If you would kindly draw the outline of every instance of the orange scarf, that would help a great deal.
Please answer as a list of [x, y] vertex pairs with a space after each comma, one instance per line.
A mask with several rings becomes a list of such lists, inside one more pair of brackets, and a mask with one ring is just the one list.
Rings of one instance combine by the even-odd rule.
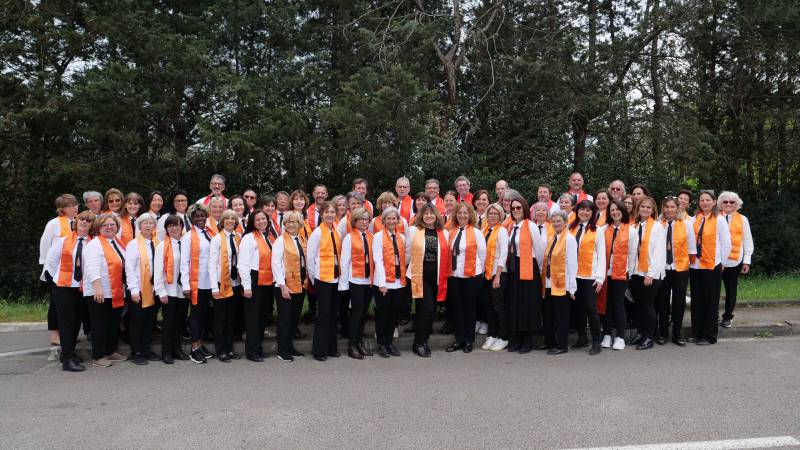
[[253, 236], [257, 245], [259, 257], [258, 276], [257, 285], [262, 286], [271, 285], [274, 283], [271, 264], [271, 246], [264, 237], [263, 233], [254, 230]]
[[[520, 280], [534, 280], [534, 272], [533, 268], [534, 258], [532, 237], [529, 226], [529, 221], [526, 219], [519, 223], [519, 249], [520, 265], [519, 269], [520, 275]], [[514, 246], [514, 241], [509, 244]], [[513, 230], [514, 225], [512, 224], [511, 229]]]
[[485, 277], [487, 280], [491, 280], [494, 274], [493, 273], [494, 262], [498, 237], [501, 226], [495, 225], [489, 235], [486, 244], [487, 251], [486, 255], [485, 268]]
[[[469, 224], [463, 231], [466, 239], [465, 252], [464, 268], [463, 272], [465, 277], [470, 278], [475, 276], [476, 266], [477, 245], [476, 245], [474, 228]], [[454, 231], [450, 233], [448, 241], [448, 247], [451, 253], [457, 251], [454, 247], [454, 242], [458, 232], [456, 228]]]
[[[143, 236], [139, 235], [136, 239], [139, 253], [140, 283], [140, 288], [141, 306], [144, 308], [149, 307], [155, 304], [153, 287], [150, 274], [151, 274], [150, 259], [147, 252], [147, 245]], [[152, 241], [154, 246], [158, 245], [158, 240], [154, 237]]]
[[[351, 242], [351, 263], [352, 275], [357, 278], [366, 278], [365, 273], [366, 263], [365, 259], [366, 257], [363, 240], [361, 234], [358, 230], [355, 230], [350, 233]], [[372, 276], [374, 273], [374, 265], [373, 258], [369, 257], [370, 277], [370, 281], [372, 280]], [[373, 235], [367, 232], [365, 234], [370, 250], [372, 247]]]
[[[383, 231], [385, 227], [384, 228], [380, 215], [373, 220], [373, 234], [377, 234], [379, 232]], [[396, 229], [396, 233], [403, 234], [405, 233], [405, 226], [401, 218], [398, 222]]]
[[[220, 278], [219, 282], [220, 286], [219, 292], [221, 298], [225, 299], [233, 296], [233, 292], [231, 274], [231, 270], [236, 270], [235, 267], [229, 267], [230, 263], [229, 256], [228, 239], [223, 232], [220, 235], [220, 258], [219, 262], [220, 272]], [[240, 240], [239, 236], [233, 233], [235, 245], [238, 251], [238, 247]]]
[[[107, 265], [112, 293], [112, 307], [115, 309], [123, 307], [125, 303], [123, 280], [124, 266], [123, 261], [105, 237], [100, 239], [102, 248]], [[119, 247], [121, 243], [117, 238], [115, 240]]]
[[[673, 220], [672, 225], [672, 242], [666, 241], [667, 248], [672, 245], [673, 257], [673, 264], [676, 272], [684, 272], [689, 270], [689, 265], [688, 242], [685, 223], [681, 220]], [[668, 223], [666, 220], [662, 220], [662, 224], [666, 230], [668, 228]]]
[[219, 229], [217, 220], [214, 218], [209, 216], [207, 220], [207, 223], [205, 229], [209, 236], [213, 237], [219, 233], [220, 231]]
[[[551, 296], [562, 296], [566, 295], [566, 242], [568, 230], [565, 228], [560, 235], [557, 236], [557, 241], [551, 254], [550, 249], [556, 236], [554, 235], [549, 240], [546, 248], [541, 274], [542, 279], [546, 279], [548, 264], [550, 268], [551, 292]], [[546, 288], [546, 283], [542, 282], [542, 292], [544, 295]], [[548, 254], [551, 256], [548, 262]]]
[[[412, 298], [422, 298], [423, 294], [423, 264], [425, 249], [425, 229], [418, 229], [414, 236], [412, 243]], [[451, 271], [451, 264], [449, 248], [445, 239], [443, 230], [437, 230], [439, 255], [438, 268], [438, 280], [437, 301], [442, 302], [446, 300], [447, 283], [447, 279]]]
[[164, 250], [164, 260], [163, 258], [165, 277], [168, 285], [172, 285], [175, 279], [174, 274], [174, 259], [170, 236], [167, 234], [163, 240]]
[[[74, 273], [73, 264], [73, 252], [77, 242], [78, 242], [78, 237], [76, 232], [73, 232], [67, 236], [63, 243], [56, 285], [60, 287], [71, 287]], [[89, 240], [87, 236], [86, 240], [87, 244]]]
[[198, 305], [199, 270], [200, 239], [195, 226], [192, 226], [191, 230], [190, 247], [190, 272], [189, 274], [191, 305]]
[[399, 207], [400, 216], [406, 219], [410, 224], [412, 212], [413, 200], [411, 196], [407, 196], [403, 198], [400, 202], [400, 209]]
[[[696, 242], [700, 244], [701, 256], [697, 266], [701, 269], [708, 270], [713, 270], [716, 265], [716, 245], [717, 225], [718, 215], [713, 215], [706, 218], [701, 211], [696, 217], [694, 224], [694, 231], [696, 238]], [[704, 220], [702, 239], [699, 237], [700, 227]]]
[[386, 281], [390, 283], [397, 281], [395, 270], [396, 265], [399, 261], [400, 271], [400, 281], [402, 286], [406, 286], [406, 258], [403, 238], [398, 239], [395, 233], [398, 250], [398, 255], [395, 255], [393, 243], [389, 232], [385, 231], [382, 233], [383, 259]]
[[[578, 250], [578, 276], [588, 278], [592, 276], [592, 270], [596, 239], [597, 235], [595, 230], [590, 230], [587, 224], [581, 237]], [[575, 237], [580, 227], [580, 224], [570, 230], [571, 234]]]
[[[652, 231], [655, 221], [651, 216], [646, 222], [645, 229], [642, 234], [642, 240], [639, 244], [637, 271], [640, 272], [647, 273], [649, 269], [649, 244]], [[637, 226], [637, 233], [638, 231], [638, 227], [642, 227], [640, 222]]]
[[742, 250], [743, 230], [743, 222], [741, 214], [737, 212], [733, 212], [730, 217], [729, 227], [731, 239], [731, 251], [727, 260], [734, 262], [738, 261]]
[[72, 231], [70, 224], [70, 220], [65, 216], [58, 216], [59, 224], [60, 233], [59, 231], [59, 237], [64, 237], [69, 235]]

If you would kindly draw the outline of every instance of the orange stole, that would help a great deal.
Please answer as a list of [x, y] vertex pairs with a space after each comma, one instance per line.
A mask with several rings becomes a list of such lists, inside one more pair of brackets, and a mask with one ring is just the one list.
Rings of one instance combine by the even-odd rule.
[[[261, 286], [268, 285], [272, 285], [274, 282], [271, 264], [271, 246], [264, 237], [263, 233], [254, 230], [253, 234], [255, 242], [256, 242], [259, 256], [257, 285]], [[246, 286], [245, 289], [250, 288]]]
[[59, 224], [60, 233], [59, 231], [59, 237], [64, 237], [69, 235], [72, 231], [69, 219], [65, 216], [58, 216]]
[[122, 244], [125, 248], [129, 242], [134, 239], [135, 234], [135, 230], [130, 222], [130, 216], [120, 216], [119, 218], [121, 230], [121, 234], [118, 239]]
[[411, 220], [413, 200], [411, 196], [407, 196], [403, 198], [400, 202], [399, 208], [400, 216], [406, 219], [410, 223]]
[[164, 250], [164, 256], [163, 263], [164, 267], [165, 277], [167, 284], [173, 284], [175, 279], [174, 270], [174, 257], [171, 242], [172, 238], [167, 234], [163, 240]]
[[[220, 237], [220, 258], [219, 262], [220, 266], [220, 287], [219, 292], [221, 298], [233, 297], [233, 292], [231, 274], [231, 270], [238, 270], [234, 267], [230, 268], [228, 263], [229, 257], [228, 238], [222, 233]], [[234, 241], [237, 249], [241, 238], [234, 233]]]
[[[125, 302], [124, 295], [124, 288], [122, 280], [124, 271], [124, 265], [120, 257], [110, 244], [107, 239], [101, 237], [100, 241], [108, 268], [109, 277], [112, 293], [112, 306], [114, 309], [123, 307]], [[119, 247], [122, 243], [117, 239], [115, 239]]]
[[[592, 277], [592, 266], [595, 248], [596, 238], [597, 236], [596, 231], [590, 230], [587, 225], [584, 229], [580, 242], [578, 250], [578, 269], [577, 276], [584, 277]], [[569, 231], [575, 237], [580, 226], [578, 225]]]
[[[668, 240], [666, 246], [668, 247], [672, 245], [674, 267], [677, 272], [684, 272], [689, 270], [688, 240], [687, 236], [685, 223], [681, 220], [674, 220], [672, 224], [672, 244]], [[661, 222], [666, 230], [668, 226], [667, 220], [662, 220]]]
[[217, 220], [212, 217], [208, 216], [207, 223], [205, 229], [209, 236], [213, 237], [219, 233], [220, 231], [219, 229]]
[[[466, 240], [464, 269], [464, 277], [475, 277], [476, 265], [477, 246], [475, 240], [474, 228], [469, 224], [463, 231], [463, 235], [465, 235]], [[455, 238], [458, 233], [458, 229], [456, 228], [449, 234], [448, 245], [449, 252], [455, 252], [454, 244]]]
[[743, 230], [743, 220], [741, 214], [734, 212], [730, 218], [729, 226], [731, 239], [731, 251], [728, 258], [729, 261], [738, 261], [742, 250]]
[[[412, 298], [422, 298], [423, 294], [423, 263], [425, 248], [425, 229], [418, 229], [414, 236], [412, 243], [412, 256], [413, 268], [411, 280], [412, 282]], [[439, 274], [438, 278], [437, 301], [442, 302], [446, 300], [447, 283], [447, 279], [450, 273], [450, 254], [443, 230], [437, 230], [439, 254], [438, 268]]]
[[[320, 281], [327, 282], [332, 282], [335, 277], [334, 266], [340, 264], [341, 250], [341, 241], [337, 232], [331, 229], [328, 225], [323, 222], [319, 228], [321, 232], [319, 255], [319, 271]], [[336, 249], [336, 253], [334, 253], [334, 244]]]
[[73, 272], [73, 251], [78, 241], [77, 233], [73, 232], [67, 236], [63, 243], [61, 254], [60, 263], [56, 284], [58, 287], [71, 287], [74, 273]]
[[[551, 296], [562, 296], [566, 295], [566, 241], [568, 230], [565, 228], [560, 235], [557, 236], [558, 239], [552, 252], [549, 263], [547, 256], [556, 237], [554, 234], [548, 241], [542, 266], [541, 276], [543, 280], [546, 280], [547, 268], [550, 264]], [[546, 282], [542, 282], [542, 294], [546, 293]]]
[[[642, 234], [642, 240], [639, 244], [639, 251], [638, 256], [637, 271], [646, 273], [649, 269], [649, 246], [650, 238], [655, 221], [651, 216], [646, 223], [644, 232]], [[642, 225], [638, 224], [637, 227]]]
[[[376, 234], [381, 231], [385, 228], [383, 224], [380, 215], [374, 219], [373, 224], [373, 233]], [[405, 226], [402, 220], [399, 220], [396, 229], [396, 233], [403, 234], [405, 233]]]
[[[149, 307], [155, 304], [154, 295], [154, 291], [150, 275], [151, 268], [150, 265], [150, 259], [147, 253], [147, 247], [144, 237], [141, 235], [136, 238], [139, 255], [140, 281], [140, 294], [141, 304], [143, 308]], [[158, 245], [158, 240], [154, 239], [152, 241], [154, 246]]]
[[486, 243], [487, 253], [486, 252], [485, 271], [485, 279], [491, 280], [493, 276], [492, 272], [494, 264], [495, 255], [498, 237], [501, 226], [495, 225], [490, 233]]
[[199, 260], [200, 246], [199, 235], [194, 225], [191, 229], [190, 246], [190, 274], [189, 272], [190, 293], [191, 305], [198, 305], [199, 268]]
[[[717, 224], [718, 216], [714, 215], [710, 217], [705, 217], [701, 211], [696, 217], [694, 224], [694, 231], [696, 238], [696, 242], [701, 243], [701, 256], [698, 263], [698, 268], [706, 270], [712, 270], [715, 268], [716, 256], [716, 244]], [[701, 224], [705, 220], [702, 238], [701, 240], [699, 234]]]
[[[529, 220], [526, 219], [520, 222], [519, 237], [519, 249], [520, 265], [519, 269], [520, 273], [520, 280], [534, 280], [533, 262], [535, 257], [533, 251], [533, 244], [532, 237], [529, 226]], [[513, 224], [511, 228], [513, 231]], [[513, 242], [509, 244], [513, 245]]]
[[[362, 237], [360, 231], [355, 230], [350, 233], [351, 242], [351, 263], [352, 275], [357, 278], [366, 278], [365, 273], [366, 262], [365, 259], [366, 256]], [[374, 263], [370, 253], [369, 263], [370, 271], [370, 280], [372, 280], [372, 274], [374, 274]], [[367, 232], [366, 234], [367, 242], [371, 249], [372, 245], [373, 235]]]
[[395, 275], [395, 263], [399, 261], [400, 271], [400, 281], [402, 286], [406, 285], [406, 261], [404, 240], [401, 238], [396, 240], [398, 248], [398, 259], [396, 257], [390, 234], [385, 231], [382, 233], [383, 259], [386, 281], [390, 283], [397, 281], [397, 277]]

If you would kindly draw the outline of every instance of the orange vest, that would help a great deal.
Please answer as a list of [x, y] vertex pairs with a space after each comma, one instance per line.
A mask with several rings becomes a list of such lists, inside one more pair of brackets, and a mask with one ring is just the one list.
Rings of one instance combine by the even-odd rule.
[[734, 212], [731, 214], [729, 223], [731, 242], [731, 250], [728, 259], [733, 262], [738, 261], [742, 251], [743, 229], [743, 222], [741, 214]]
[[399, 208], [400, 216], [406, 219], [410, 224], [411, 220], [413, 200], [411, 196], [407, 196], [403, 198], [400, 202]]
[[[340, 264], [341, 250], [341, 241], [337, 232], [332, 230], [328, 225], [323, 222], [319, 227], [321, 232], [319, 254], [319, 280], [325, 282], [333, 282], [336, 277], [334, 268]], [[334, 252], [334, 244], [336, 248], [336, 252]]]
[[[566, 227], [558, 237], [552, 252], [550, 254], [550, 248], [553, 244], [553, 240], [556, 238], [555, 234], [549, 239], [545, 252], [541, 275], [542, 279], [546, 279], [548, 265], [550, 267], [551, 293], [552, 296], [562, 296], [566, 295], [566, 247], [567, 231]], [[542, 293], [544, 294], [546, 290], [546, 283], [542, 282]], [[548, 262], [548, 254], [551, 256]]]
[[[353, 276], [357, 278], [367, 278], [365, 274], [366, 261], [365, 260], [365, 251], [361, 234], [358, 230], [353, 230], [350, 234], [351, 242], [351, 271]], [[374, 263], [372, 258], [370, 257], [368, 262], [370, 269], [370, 281], [374, 273]], [[371, 251], [372, 245], [373, 235], [365, 231], [366, 238]]]
[[599, 211], [599, 216], [596, 222], [596, 227], [598, 228], [607, 224], [606, 212], [605, 211], [601, 211], [600, 213]]
[[[520, 276], [520, 280], [534, 280], [533, 262], [535, 258], [533, 251], [533, 244], [532, 237], [529, 226], [529, 220], [526, 219], [520, 222], [519, 235], [519, 250], [520, 264], [519, 268]], [[512, 223], [511, 229], [512, 231], [514, 226]], [[510, 242], [510, 245], [514, 245], [514, 242]]]
[[630, 225], [625, 223], [621, 223], [618, 229], [617, 236], [613, 244], [613, 256], [612, 253], [612, 243], [614, 228], [613, 224], [609, 224], [605, 232], [606, 250], [606, 258], [607, 266], [611, 264], [613, 258], [613, 264], [611, 276], [612, 280], [621, 281], [627, 280], [628, 250], [629, 252], [629, 229]]
[[[653, 228], [656, 222], [651, 216], [646, 222], [645, 229], [642, 234], [642, 239], [639, 243], [638, 259], [637, 266], [637, 271], [645, 273], [649, 271], [649, 243]], [[641, 224], [640, 222], [637, 226], [637, 232]]]
[[[411, 278], [412, 284], [412, 298], [423, 298], [423, 270], [425, 246], [425, 229], [418, 229], [414, 236], [412, 243], [412, 274]], [[445, 239], [443, 230], [437, 230], [439, 255], [438, 280], [437, 301], [442, 302], [446, 300], [447, 283], [447, 279], [451, 271], [450, 267], [451, 263], [450, 259], [449, 248]]]
[[[124, 265], [122, 260], [106, 238], [101, 238], [100, 240], [104, 255], [107, 265], [112, 293], [112, 308], [116, 309], [124, 306], [125, 302], [123, 281]], [[115, 239], [119, 248], [121, 242], [117, 239]]]
[[219, 233], [220, 231], [217, 220], [212, 217], [208, 216], [207, 223], [205, 229], [209, 236], [213, 237]]
[[[696, 217], [694, 224], [694, 231], [701, 255], [699, 259], [698, 268], [712, 271], [715, 268], [716, 254], [717, 214], [710, 217], [705, 217], [701, 211]], [[703, 236], [699, 236], [700, 228], [705, 219], [705, 224], [703, 227]]]
[[[56, 285], [60, 287], [71, 287], [74, 273], [73, 262], [73, 251], [78, 241], [78, 237], [76, 232], [72, 232], [64, 240], [62, 248], [59, 268]], [[87, 236], [85, 239], [87, 244], [91, 238]]]
[[[301, 279], [301, 275], [300, 256], [293, 237], [288, 233], [283, 233], [284, 245], [284, 260], [285, 284], [291, 294], [297, 294], [302, 293], [308, 279]], [[306, 240], [302, 237], [298, 235], [304, 255], [306, 251]]]
[[501, 226], [495, 225], [488, 237], [486, 244], [486, 249], [485, 273], [485, 277], [487, 280], [491, 280], [493, 276], [492, 272], [493, 270], [495, 256], [498, 237]]
[[[147, 252], [147, 247], [144, 237], [140, 235], [136, 238], [139, 255], [140, 283], [140, 290], [141, 306], [144, 308], [152, 306], [155, 304], [153, 284], [152, 285], [150, 274], [151, 270], [150, 263], [150, 259]], [[154, 248], [159, 242], [154, 237], [152, 240]]]
[[383, 261], [386, 281], [390, 283], [397, 281], [395, 270], [396, 262], [399, 262], [400, 270], [400, 281], [402, 286], [406, 286], [406, 261], [404, 239], [397, 239], [398, 234], [395, 233], [398, 250], [398, 255], [395, 255], [393, 244], [389, 233], [385, 231], [382, 234], [382, 241]]
[[[264, 237], [263, 233], [254, 230], [253, 236], [256, 243], [259, 257], [258, 261], [258, 276], [257, 285], [261, 286], [272, 285], [274, 282], [271, 264], [271, 245]], [[245, 287], [246, 290], [249, 287]]]
[[[463, 272], [465, 277], [470, 278], [475, 276], [476, 266], [477, 245], [475, 239], [475, 235], [474, 228], [469, 224], [463, 231], [463, 235], [465, 235], [466, 240], [465, 253], [464, 268]], [[454, 244], [455, 238], [459, 232], [455, 229], [449, 234], [448, 247], [451, 253], [456, 251]]]
[[[219, 262], [220, 272], [220, 277], [219, 281], [220, 287], [219, 291], [221, 299], [232, 297], [234, 293], [232, 285], [231, 270], [236, 270], [236, 267], [230, 268], [228, 263], [229, 259], [229, 247], [228, 238], [222, 233], [220, 237], [220, 258]], [[235, 245], [237, 249], [241, 238], [233, 232]]]
[[[672, 246], [674, 270], [681, 273], [689, 270], [689, 249], [685, 223], [681, 220], [674, 220], [672, 224], [672, 242], [667, 241], [666, 245], [668, 249]], [[662, 220], [662, 225], [667, 229], [669, 223], [665, 220]]]
[[[578, 249], [578, 269], [577, 276], [587, 278], [592, 278], [592, 268], [597, 234], [595, 230], [590, 230], [587, 224], [581, 237]], [[570, 232], [574, 238], [580, 228], [580, 224], [570, 230]]]

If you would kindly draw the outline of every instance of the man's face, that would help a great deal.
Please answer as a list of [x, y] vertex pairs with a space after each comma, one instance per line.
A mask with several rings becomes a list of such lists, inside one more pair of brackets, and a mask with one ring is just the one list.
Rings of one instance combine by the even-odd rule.
[[362, 195], [366, 196], [367, 192], [367, 184], [365, 183], [359, 183], [354, 186], [354, 191], [362, 194]]
[[439, 187], [438, 183], [428, 183], [425, 188], [425, 191], [426, 195], [430, 201], [432, 201], [438, 197], [439, 193]]
[[462, 197], [467, 195], [469, 192], [470, 187], [469, 183], [465, 180], [459, 180], [459, 181], [455, 183], [455, 186], [457, 191]]
[[102, 197], [91, 197], [87, 199], [86, 204], [87, 208], [95, 214], [99, 214], [102, 206]]
[[396, 194], [397, 192], [398, 197], [402, 198], [408, 195], [410, 188], [409, 181], [404, 179], [402, 180], [397, 181], [395, 188]]
[[501, 198], [508, 188], [508, 186], [506, 182], [502, 180], [501, 180], [496, 183], [495, 189], [496, 195], [498, 199]]
[[569, 182], [570, 187], [573, 191], [577, 191], [582, 189], [584, 183], [583, 178], [580, 174], [576, 173], [571, 175]]
[[328, 195], [327, 189], [324, 187], [319, 186], [314, 189], [313, 194], [312, 194], [314, 199], [317, 204], [321, 204], [322, 203], [327, 199]]
[[209, 186], [211, 191], [213, 195], [219, 196], [223, 192], [225, 188], [225, 184], [221, 179], [215, 178], [213, 179], [212, 179]]
[[546, 202], [552, 199], [550, 197], [551, 194], [549, 189], [545, 187], [539, 187], [537, 193], [537, 197], [538, 201], [542, 202]]
[[285, 195], [279, 195], [276, 197], [276, 201], [278, 210], [283, 212], [289, 209], [289, 197]]

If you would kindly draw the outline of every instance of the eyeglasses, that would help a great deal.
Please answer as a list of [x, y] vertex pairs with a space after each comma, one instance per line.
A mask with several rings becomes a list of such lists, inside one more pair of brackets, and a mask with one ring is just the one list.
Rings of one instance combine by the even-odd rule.
[[522, 206], [513, 206], [511, 209], [514, 211], [520, 211], [522, 210]]
[[618, 187], [610, 187], [609, 190], [616, 191], [621, 191], [622, 189]]
[[116, 223], [107, 223], [100, 226], [103, 228], [115, 228], [117, 227]]
[[122, 201], [123, 200], [118, 198], [108, 199], [108, 203], [121, 203]]
[[81, 217], [81, 218], [77, 219], [82, 222], [90, 223], [93, 221], [90, 219], [85, 217]]
[[735, 204], [736, 202], [732, 200], [724, 200], [720, 203], [727, 204]]
[[247, 199], [254, 199], [257, 197], [250, 195], [244, 195], [244, 198]]

